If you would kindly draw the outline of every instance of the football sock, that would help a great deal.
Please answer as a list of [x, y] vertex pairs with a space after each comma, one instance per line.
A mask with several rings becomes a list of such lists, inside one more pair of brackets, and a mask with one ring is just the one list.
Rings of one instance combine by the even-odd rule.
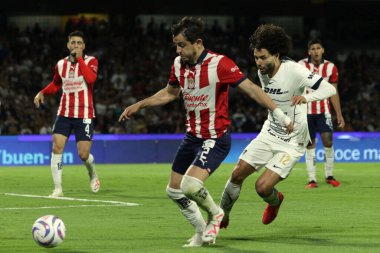
[[197, 178], [185, 175], [184, 174], [181, 184], [181, 188], [184, 194], [191, 199], [195, 201], [198, 205], [200, 207], [204, 210], [210, 215], [215, 215], [219, 213], [219, 207], [213, 200], [207, 189], [204, 186], [203, 182]]
[[313, 181], [317, 182], [316, 175], [316, 159], [315, 157], [316, 149], [314, 148], [310, 149], [306, 149], [305, 159], [307, 172], [308, 172], [309, 181]]
[[271, 206], [275, 206], [279, 204], [278, 192], [274, 187], [273, 190], [271, 194], [265, 197], [263, 197], [263, 200], [269, 204]]
[[96, 176], [95, 166], [94, 159], [94, 158], [92, 154], [89, 154], [89, 156], [87, 160], [82, 163], [86, 166], [86, 167], [88, 171], [89, 175], [91, 179]]
[[241, 185], [235, 184], [230, 181], [230, 179], [229, 179], [226, 184], [221, 198], [220, 206], [224, 211], [227, 216], [229, 215], [234, 204], [238, 198], [240, 194], [241, 189]]
[[56, 154], [52, 153], [51, 158], [51, 169], [53, 180], [55, 187], [56, 190], [62, 190], [62, 154]]
[[329, 147], [324, 147], [325, 155], [325, 177], [333, 176], [333, 171], [334, 155], [334, 151], [333, 147], [327, 148]]
[[195, 229], [196, 233], [203, 233], [204, 230], [206, 226], [206, 224], [200, 211], [199, 208], [196, 203], [184, 195], [180, 189], [175, 189], [168, 186], [167, 186], [166, 190], [167, 194], [179, 207], [181, 212], [184, 216]]

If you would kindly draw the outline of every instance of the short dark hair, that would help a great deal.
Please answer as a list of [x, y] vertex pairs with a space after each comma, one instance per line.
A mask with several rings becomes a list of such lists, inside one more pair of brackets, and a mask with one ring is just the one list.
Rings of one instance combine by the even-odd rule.
[[321, 40], [317, 38], [316, 38], [309, 40], [307, 44], [308, 48], [310, 48], [310, 46], [316, 44], [320, 44], [323, 48], [323, 44]]
[[77, 30], [72, 32], [68, 35], [68, 40], [70, 40], [70, 38], [75, 36], [80, 37], [83, 39], [84, 43], [85, 43], [86, 40], [85, 39], [84, 33], [81, 31]]
[[194, 43], [197, 39], [201, 39], [204, 40], [205, 38], [205, 24], [201, 18], [196, 18], [187, 16], [183, 18], [176, 24], [173, 24], [171, 28], [171, 32], [173, 36], [173, 37], [178, 35], [178, 34], [182, 33], [186, 39], [192, 43]]
[[249, 39], [250, 43], [250, 50], [259, 49], [267, 49], [271, 55], [279, 53], [280, 57], [284, 56], [288, 54], [292, 46], [291, 38], [285, 31], [282, 27], [276, 26], [272, 24], [261, 24], [255, 31]]

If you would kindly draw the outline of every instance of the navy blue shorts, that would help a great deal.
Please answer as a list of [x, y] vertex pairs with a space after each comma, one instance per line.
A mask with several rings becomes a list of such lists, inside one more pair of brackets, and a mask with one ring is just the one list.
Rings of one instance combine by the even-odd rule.
[[180, 174], [184, 175], [191, 164], [207, 170], [211, 174], [216, 170], [226, 157], [230, 151], [231, 145], [231, 136], [229, 131], [226, 131], [220, 138], [212, 139], [203, 139], [195, 137], [189, 133], [187, 133], [180, 145], [178, 149], [172, 166], [172, 170]]
[[315, 139], [316, 137], [316, 133], [334, 132], [333, 131], [333, 129], [331, 117], [326, 117], [325, 114], [308, 114], [307, 116], [308, 122], [308, 126], [311, 139]]
[[81, 141], [92, 141], [94, 125], [94, 121], [93, 119], [71, 118], [61, 116], [57, 116], [56, 120], [53, 127], [53, 133], [56, 134], [61, 134], [67, 137], [69, 137], [73, 130], [76, 140], [76, 142]]

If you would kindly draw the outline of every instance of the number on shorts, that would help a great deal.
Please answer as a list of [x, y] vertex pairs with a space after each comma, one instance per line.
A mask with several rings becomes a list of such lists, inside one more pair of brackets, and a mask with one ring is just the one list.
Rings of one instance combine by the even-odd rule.
[[88, 135], [89, 135], [90, 129], [90, 124], [86, 124], [85, 131], [87, 134]]
[[284, 154], [280, 160], [281, 164], [284, 165], [284, 166], [288, 164], [291, 159], [291, 158], [289, 154]]

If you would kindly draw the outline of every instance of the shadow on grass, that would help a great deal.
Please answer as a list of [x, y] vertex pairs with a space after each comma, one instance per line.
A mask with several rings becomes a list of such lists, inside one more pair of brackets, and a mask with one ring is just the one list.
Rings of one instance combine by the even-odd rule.
[[[339, 241], [327, 238], [329, 234], [342, 232], [343, 231], [329, 229], [329, 230], [312, 227], [307, 228], [294, 228], [294, 230], [287, 230], [280, 233], [275, 233], [267, 235], [261, 235], [255, 236], [253, 235], [241, 237], [243, 236], [232, 237], [234, 236], [224, 236], [223, 239], [224, 241], [237, 242], [242, 241], [257, 242], [275, 244], [301, 245], [310, 246], [322, 246], [340, 248], [356, 248], [361, 250], [366, 249], [380, 249], [380, 243], [356, 242], [348, 242], [350, 240], [347, 238], [347, 242], [340, 242]], [[322, 234], [319, 238], [318, 234]]]

